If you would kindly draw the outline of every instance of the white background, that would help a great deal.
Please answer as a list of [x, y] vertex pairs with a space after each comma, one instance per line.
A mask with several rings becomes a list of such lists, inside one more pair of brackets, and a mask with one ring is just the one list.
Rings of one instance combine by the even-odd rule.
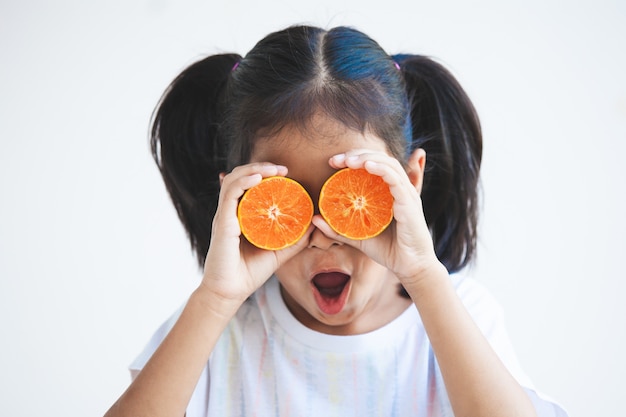
[[199, 270], [149, 153], [147, 134], [150, 114], [165, 86], [186, 65], [206, 54], [232, 50], [244, 54], [265, 34], [293, 23], [311, 23], [327, 27], [343, 24], [357, 27], [378, 40], [389, 53], [410, 52], [435, 55], [456, 75], [471, 96], [483, 121], [485, 143], [483, 179], [484, 197], [479, 259], [473, 270], [504, 305], [511, 337], [523, 364], [539, 389], [558, 399], [575, 416], [622, 416], [623, 377], [626, 373], [624, 323], [626, 317], [624, 271], [626, 220], [624, 159], [626, 155], [626, 3], [618, 0], [559, 1], [555, 0], [485, 1], [313, 1], [300, 4], [290, 0], [242, 1], [23, 1], [0, 2], [0, 311], [2, 318], [0, 353], [0, 416], [87, 416], [103, 414], [130, 382], [126, 368], [162, 320], [181, 304], [199, 280]]

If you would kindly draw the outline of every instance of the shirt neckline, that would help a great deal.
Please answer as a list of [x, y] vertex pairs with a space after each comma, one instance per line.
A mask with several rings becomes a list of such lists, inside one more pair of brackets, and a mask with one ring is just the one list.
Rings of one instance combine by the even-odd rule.
[[400, 338], [406, 337], [408, 328], [421, 322], [417, 309], [412, 304], [393, 321], [377, 329], [367, 333], [355, 335], [331, 335], [313, 330], [305, 326], [293, 316], [287, 307], [280, 293], [280, 284], [274, 275], [262, 288], [264, 293], [259, 295], [265, 298], [266, 303], [258, 303], [261, 305], [266, 304], [271, 316], [284, 331], [298, 341], [316, 349], [324, 351], [331, 351], [339, 353], [357, 352], [394, 344]]

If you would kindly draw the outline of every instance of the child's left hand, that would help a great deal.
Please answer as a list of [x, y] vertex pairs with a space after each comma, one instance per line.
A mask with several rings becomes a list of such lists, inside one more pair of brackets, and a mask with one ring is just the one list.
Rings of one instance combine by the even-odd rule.
[[[404, 285], [416, 283], [424, 271], [433, 266], [441, 266], [435, 254], [432, 239], [424, 217], [419, 190], [423, 173], [423, 165], [413, 164], [410, 177], [397, 159], [383, 153], [365, 150], [354, 150], [343, 154], [335, 155], [328, 162], [334, 169], [351, 168], [356, 169], [363, 168], [372, 174], [380, 176], [387, 183], [394, 198], [394, 220], [384, 232], [373, 238], [359, 241], [345, 238], [333, 231], [320, 215], [315, 215], [313, 221], [314, 225], [330, 238], [343, 242], [360, 250], [374, 260], [392, 271]], [[424, 153], [419, 148], [416, 152]]]

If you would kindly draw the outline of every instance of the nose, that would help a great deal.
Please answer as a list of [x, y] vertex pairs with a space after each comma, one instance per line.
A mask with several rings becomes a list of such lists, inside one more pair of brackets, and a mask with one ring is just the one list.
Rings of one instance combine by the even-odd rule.
[[325, 250], [329, 249], [333, 246], [338, 245], [343, 245], [343, 243], [332, 239], [323, 234], [318, 228], [315, 228], [312, 233], [309, 242], [308, 248], [315, 248]]

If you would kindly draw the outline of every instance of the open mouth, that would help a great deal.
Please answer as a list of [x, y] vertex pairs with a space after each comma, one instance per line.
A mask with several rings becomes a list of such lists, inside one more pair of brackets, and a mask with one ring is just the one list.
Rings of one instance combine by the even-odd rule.
[[350, 288], [350, 276], [340, 272], [327, 272], [325, 273], [320, 273], [314, 276], [311, 282], [314, 296], [320, 310], [326, 314], [338, 314], [343, 308], [347, 300]]

